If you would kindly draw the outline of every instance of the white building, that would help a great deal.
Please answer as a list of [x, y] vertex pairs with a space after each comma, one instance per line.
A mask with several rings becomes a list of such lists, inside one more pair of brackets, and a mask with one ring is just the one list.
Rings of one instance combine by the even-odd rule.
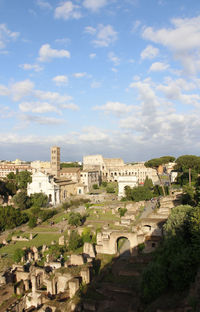
[[128, 186], [132, 188], [138, 186], [138, 178], [135, 176], [119, 176], [118, 179], [118, 197], [120, 198], [125, 196], [125, 187]]
[[27, 193], [29, 197], [31, 194], [38, 193], [42, 192], [48, 196], [49, 202], [50, 203], [53, 205], [61, 203], [60, 202], [59, 185], [57, 185], [54, 181], [54, 180], [53, 176], [40, 172], [34, 172], [32, 176], [32, 183], [29, 183], [27, 187]]
[[80, 181], [86, 189], [86, 192], [90, 192], [92, 190], [92, 186], [95, 184], [97, 184], [99, 187], [100, 178], [99, 171], [93, 170], [82, 170], [80, 176]]

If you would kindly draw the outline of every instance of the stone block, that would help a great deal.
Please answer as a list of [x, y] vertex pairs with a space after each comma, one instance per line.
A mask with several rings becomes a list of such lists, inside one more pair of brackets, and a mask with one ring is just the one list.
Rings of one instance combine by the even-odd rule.
[[94, 247], [91, 243], [85, 242], [87, 243], [84, 243], [83, 249], [83, 253], [85, 256], [89, 256], [91, 258], [95, 258], [95, 252]]
[[64, 236], [60, 236], [62, 237], [59, 237], [59, 244], [60, 246], [64, 246], [65, 244], [65, 240]]
[[89, 268], [85, 268], [81, 270], [80, 275], [82, 278], [83, 283], [88, 284], [90, 283], [90, 272]]
[[83, 265], [84, 264], [84, 260], [82, 255], [71, 255], [70, 260], [71, 265]]

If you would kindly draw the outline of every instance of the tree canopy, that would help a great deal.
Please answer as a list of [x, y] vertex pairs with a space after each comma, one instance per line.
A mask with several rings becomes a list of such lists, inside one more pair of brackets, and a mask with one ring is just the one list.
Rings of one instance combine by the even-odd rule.
[[199, 173], [200, 171], [200, 157], [193, 155], [182, 155], [176, 159], [176, 165], [175, 169], [177, 170], [184, 171], [190, 168], [191, 169], [193, 169]]
[[149, 160], [146, 162], [145, 161], [145, 166], [148, 167], [153, 168], [157, 168], [161, 165], [163, 165], [167, 163], [175, 161], [175, 157], [171, 156], [163, 156], [159, 158], [156, 158]]

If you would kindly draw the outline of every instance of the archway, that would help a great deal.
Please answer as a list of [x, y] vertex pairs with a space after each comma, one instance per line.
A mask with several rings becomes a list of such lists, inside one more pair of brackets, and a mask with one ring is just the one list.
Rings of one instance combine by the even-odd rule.
[[120, 256], [121, 257], [127, 257], [131, 256], [130, 246], [130, 242], [128, 238], [123, 236], [119, 237], [116, 241], [116, 248], [117, 252]]

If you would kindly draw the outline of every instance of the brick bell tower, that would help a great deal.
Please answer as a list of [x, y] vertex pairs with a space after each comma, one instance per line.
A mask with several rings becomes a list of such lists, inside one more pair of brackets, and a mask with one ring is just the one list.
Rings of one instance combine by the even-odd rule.
[[60, 147], [54, 146], [52, 147], [51, 148], [51, 170], [52, 174], [56, 176], [57, 177], [61, 176], [60, 175]]

